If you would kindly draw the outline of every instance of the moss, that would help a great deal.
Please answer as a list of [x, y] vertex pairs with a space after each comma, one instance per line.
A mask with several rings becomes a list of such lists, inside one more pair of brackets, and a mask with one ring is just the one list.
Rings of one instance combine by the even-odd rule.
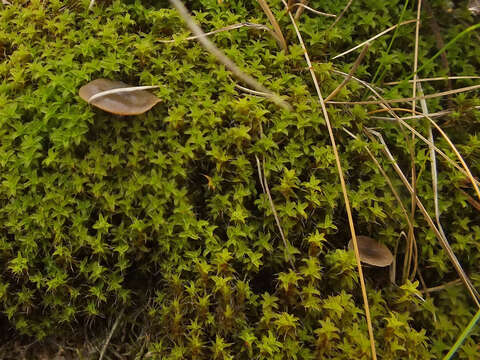
[[[36, 337], [44, 345], [53, 337], [65, 344], [85, 333], [101, 340], [122, 308], [125, 314], [111, 344], [133, 356], [144, 354], [160, 359], [254, 359], [369, 358], [369, 345], [354, 256], [344, 249], [350, 237], [333, 154], [319, 105], [291, 24], [280, 1], [269, 1], [290, 45], [287, 55], [268, 33], [245, 28], [217, 34], [213, 40], [243, 69], [271, 89], [287, 97], [295, 111], [287, 112], [264, 99], [240, 92], [229, 72], [195, 42], [183, 40], [188, 34], [175, 11], [165, 2], [113, 1], [98, 4], [90, 11], [86, 0], [69, 9], [61, 1], [22, 1], [0, 8], [0, 77], [0, 303], [4, 333], [25, 343]], [[378, 127], [406, 173], [409, 168], [410, 154], [403, 131], [394, 123], [370, 118], [376, 106], [329, 106], [348, 186], [358, 233], [372, 236], [395, 250], [398, 245], [397, 263], [403, 264], [407, 223], [387, 183], [363, 148], [369, 146], [387, 170], [407, 208], [410, 197], [379, 150], [362, 135], [362, 128]], [[384, 359], [441, 357], [473, 315], [475, 307], [463, 287], [453, 287], [420, 301], [417, 282], [389, 286], [387, 269], [365, 269], [378, 353]], [[334, 29], [326, 31], [333, 20], [305, 13], [299, 23], [325, 95], [342, 81], [331, 69], [348, 70], [358, 54], [353, 53], [332, 62], [330, 58], [398, 22], [404, 2], [357, 0]], [[439, 159], [439, 194], [443, 225], [458, 259], [479, 287], [480, 232], [478, 211], [467, 204], [472, 191], [464, 187], [463, 177]], [[162, 85], [155, 93], [164, 100], [148, 113], [132, 118], [115, 117], [89, 106], [77, 96], [79, 87], [100, 76], [139, 85]], [[430, 113], [455, 105], [455, 113], [439, 121], [477, 175], [480, 171], [479, 113], [471, 108], [480, 102], [473, 93], [428, 102]], [[355, 76], [370, 80], [381, 63], [385, 70], [383, 81], [403, 80], [412, 74], [414, 25], [399, 27], [391, 51], [387, 51], [393, 32], [373, 43]], [[186, 2], [205, 31], [241, 22], [268, 23], [256, 2], [203, 0]], [[419, 267], [427, 284], [432, 287], [456, 278], [453, 267], [420, 214], [415, 215]], [[451, 75], [472, 75], [480, 65], [477, 32], [462, 37], [447, 53]], [[430, 1], [446, 43], [474, 21], [463, 0], [450, 9], [448, 1]], [[419, 195], [434, 216], [428, 148], [418, 141], [415, 147]], [[285, 251], [269, 201], [258, 178], [256, 157], [263, 163], [272, 197], [294, 260], [295, 270], [285, 259]], [[438, 51], [425, 18], [420, 44], [420, 65]], [[353, 101], [367, 98], [364, 89], [353, 81], [337, 95], [337, 100]], [[459, 354], [460, 358], [479, 358], [478, 328]], [[310, 1], [312, 7], [339, 14], [346, 1]], [[426, 77], [446, 74], [441, 61], [435, 61], [420, 74]], [[400, 84], [384, 96], [410, 97], [412, 88]], [[426, 94], [445, 90], [445, 82], [423, 83]], [[404, 19], [414, 18], [416, 4], [406, 4]], [[448, 145], [438, 137], [435, 144], [450, 155]], [[414, 127], [426, 135], [426, 123], [416, 120]], [[356, 141], [341, 131], [342, 126], [360, 136]], [[455, 87], [473, 85], [473, 80], [459, 80]], [[174, 43], [157, 42], [174, 37]]]

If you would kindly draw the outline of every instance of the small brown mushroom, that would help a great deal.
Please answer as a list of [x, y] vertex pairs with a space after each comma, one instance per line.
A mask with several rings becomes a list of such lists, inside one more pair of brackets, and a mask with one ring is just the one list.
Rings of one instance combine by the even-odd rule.
[[144, 90], [124, 91], [108, 94], [98, 97], [92, 99], [92, 97], [102, 92], [115, 89], [132, 88], [131, 86], [122, 82], [105, 79], [100, 78], [93, 81], [80, 88], [79, 95], [82, 99], [107, 112], [119, 115], [139, 115], [149, 110], [161, 100], [154, 95]]
[[[393, 261], [393, 256], [390, 250], [384, 245], [369, 237], [365, 236], [357, 236], [357, 243], [359, 251], [360, 256], [360, 260], [364, 263], [375, 266], [380, 267], [385, 267], [390, 265]], [[351, 239], [348, 244], [348, 249], [353, 250], [354, 249], [353, 244], [353, 240]]]

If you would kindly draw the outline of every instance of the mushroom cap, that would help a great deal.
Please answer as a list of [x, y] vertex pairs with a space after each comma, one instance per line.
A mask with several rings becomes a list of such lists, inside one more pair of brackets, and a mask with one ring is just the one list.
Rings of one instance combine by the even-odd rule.
[[[91, 104], [107, 112], [119, 115], [139, 115], [149, 110], [161, 100], [157, 97], [149, 92], [144, 90], [139, 90], [137, 91], [125, 92], [106, 95], [92, 101]], [[94, 95], [104, 91], [120, 88], [131, 87], [131, 86], [122, 82], [100, 78], [92, 81], [80, 88], [79, 95], [83, 100], [88, 101]]]
[[[369, 237], [365, 236], [357, 236], [357, 243], [359, 251], [360, 256], [360, 260], [365, 263], [371, 265], [381, 267], [389, 266], [393, 261], [393, 256], [390, 250], [384, 245]], [[353, 250], [354, 249], [353, 244], [353, 240], [351, 239], [348, 244], [348, 249]]]

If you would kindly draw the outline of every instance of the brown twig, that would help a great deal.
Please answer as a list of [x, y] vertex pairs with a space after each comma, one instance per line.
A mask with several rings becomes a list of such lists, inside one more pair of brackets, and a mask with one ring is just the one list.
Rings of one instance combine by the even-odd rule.
[[445, 284], [429, 288], [426, 289], [420, 292], [426, 293], [426, 294], [443, 290], [449, 287], [461, 285], [462, 281], [461, 279], [457, 279], [446, 283]]
[[123, 307], [119, 314], [111, 329], [105, 342], [102, 348], [99, 358], [99, 360], [102, 360], [104, 356], [109, 343], [113, 335], [113, 334], [117, 327], [121, 318], [122, 318], [124, 312], [124, 308]]

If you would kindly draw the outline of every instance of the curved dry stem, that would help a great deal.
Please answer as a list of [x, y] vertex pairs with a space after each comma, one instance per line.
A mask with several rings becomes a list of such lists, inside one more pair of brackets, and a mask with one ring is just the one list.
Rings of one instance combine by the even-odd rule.
[[305, 59], [309, 68], [322, 110], [323, 115], [326, 123], [335, 158], [340, 181], [344, 198], [347, 215], [358, 269], [366, 318], [370, 341], [372, 359], [377, 360], [376, 353], [374, 336], [366, 289], [359, 252], [353, 217], [350, 206], [347, 190], [340, 159], [336, 145], [336, 143], [329, 117], [323, 97], [320, 90], [317, 78], [315, 73], [302, 37], [293, 16], [289, 10], [286, 1], [282, 0], [285, 6], [298, 38], [300, 44], [304, 52]]
[[[312, 8], [308, 6], [303, 3], [295, 3], [289, 8], [292, 8], [296, 6], [303, 8], [315, 14], [327, 17], [331, 17], [336, 18], [337, 16], [337, 15], [321, 12]], [[297, 12], [298, 14], [298, 11]], [[296, 16], [297, 18], [297, 15]]]

